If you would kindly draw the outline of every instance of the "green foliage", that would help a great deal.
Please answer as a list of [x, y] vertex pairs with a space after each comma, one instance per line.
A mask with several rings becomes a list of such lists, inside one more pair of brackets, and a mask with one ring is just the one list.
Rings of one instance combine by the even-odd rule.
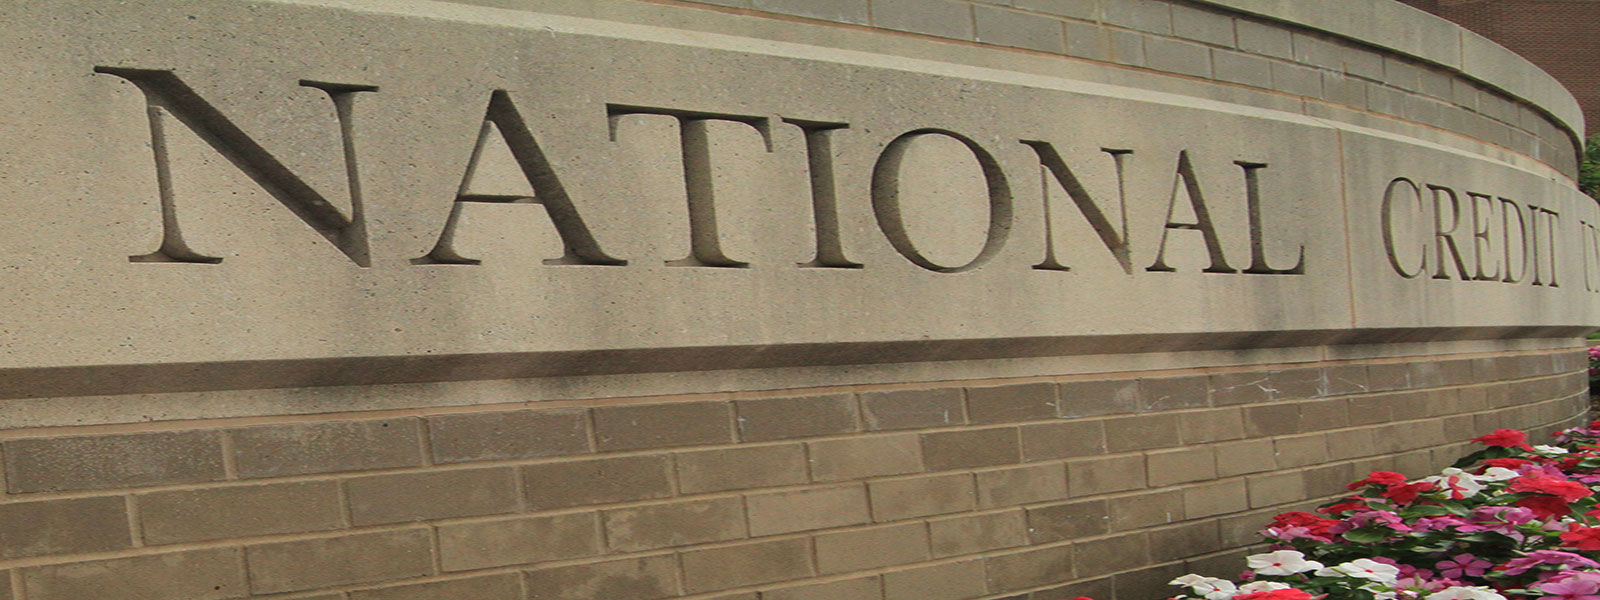
[[1595, 135], [1586, 142], [1585, 156], [1580, 169], [1579, 182], [1580, 189], [1591, 196], [1600, 199], [1600, 135]]

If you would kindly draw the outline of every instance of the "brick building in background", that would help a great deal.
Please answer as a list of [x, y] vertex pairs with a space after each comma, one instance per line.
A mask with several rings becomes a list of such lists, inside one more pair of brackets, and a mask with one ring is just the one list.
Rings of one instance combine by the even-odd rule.
[[1525, 57], [1561, 81], [1574, 95], [1582, 106], [1590, 135], [1600, 130], [1600, 0], [1401, 0], [1408, 4], [1448, 19], [1495, 41]]

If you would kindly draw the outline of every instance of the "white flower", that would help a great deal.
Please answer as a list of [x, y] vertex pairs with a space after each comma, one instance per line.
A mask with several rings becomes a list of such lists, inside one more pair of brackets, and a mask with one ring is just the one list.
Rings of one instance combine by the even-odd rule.
[[1426, 478], [1421, 481], [1434, 484], [1438, 488], [1451, 490], [1457, 493], [1463, 498], [1469, 498], [1481, 492], [1485, 486], [1477, 481], [1475, 477], [1459, 469], [1453, 467], [1444, 469], [1441, 475]]
[[1170, 581], [1169, 585], [1189, 586], [1194, 593], [1203, 595], [1209, 600], [1229, 600], [1238, 590], [1234, 583], [1225, 579], [1203, 576], [1196, 574], [1189, 574]]
[[1538, 453], [1546, 455], [1558, 455], [1567, 454], [1568, 450], [1558, 447], [1546, 445], [1534, 445], [1533, 448]]
[[1478, 481], [1491, 482], [1510, 480], [1520, 476], [1516, 471], [1502, 467], [1490, 467], [1481, 475], [1474, 476]]
[[1333, 567], [1317, 570], [1315, 576], [1343, 576], [1367, 579], [1384, 583], [1393, 583], [1397, 581], [1399, 569], [1394, 566], [1363, 558], [1350, 561]]
[[1255, 581], [1238, 587], [1238, 591], [1246, 593], [1262, 592], [1283, 589], [1291, 589], [1292, 586], [1283, 583], [1268, 581]]
[[1306, 560], [1303, 554], [1297, 551], [1289, 550], [1279, 550], [1273, 552], [1248, 556], [1247, 563], [1250, 569], [1261, 575], [1290, 575], [1323, 568], [1323, 564], [1319, 562]]
[[1477, 586], [1455, 586], [1428, 595], [1425, 600], [1507, 600], [1504, 596], [1487, 587]]

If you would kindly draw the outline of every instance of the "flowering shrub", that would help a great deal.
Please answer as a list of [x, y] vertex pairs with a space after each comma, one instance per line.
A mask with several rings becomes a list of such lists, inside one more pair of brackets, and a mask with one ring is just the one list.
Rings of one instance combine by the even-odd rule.
[[1376, 472], [1347, 486], [1352, 494], [1311, 511], [1278, 514], [1261, 533], [1273, 546], [1270, 552], [1249, 556], [1241, 582], [1190, 574], [1170, 582], [1189, 590], [1177, 600], [1512, 600], [1523, 597], [1544, 600], [1600, 600], [1600, 521], [1595, 490], [1600, 489], [1600, 420], [1590, 425], [1560, 432], [1554, 445], [1529, 445], [1523, 432], [1502, 429], [1473, 440], [1486, 446], [1437, 475], [1413, 481], [1398, 473]]
[[1588, 370], [1589, 384], [1591, 399], [1596, 396], [1600, 396], [1600, 347], [1590, 347], [1588, 350], [1589, 366]]

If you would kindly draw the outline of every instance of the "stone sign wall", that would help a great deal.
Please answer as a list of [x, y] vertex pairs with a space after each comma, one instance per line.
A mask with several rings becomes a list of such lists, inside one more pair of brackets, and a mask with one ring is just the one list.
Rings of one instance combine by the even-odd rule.
[[0, 9], [0, 42], [10, 53], [0, 184], [10, 225], [0, 257], [7, 313], [0, 321], [0, 600], [151, 598], [851, 600], [1157, 598], [1180, 572], [1230, 570], [1265, 516], [1335, 494], [1359, 471], [1424, 473], [1448, 463], [1469, 438], [1499, 426], [1548, 431], [1582, 418], [1586, 385], [1580, 337], [1595, 324], [1600, 272], [1600, 209], [1573, 187], [1583, 118], [1569, 95], [1538, 69], [1474, 34], [1389, 0], [1296, 1], [592, 0], [63, 1]]

